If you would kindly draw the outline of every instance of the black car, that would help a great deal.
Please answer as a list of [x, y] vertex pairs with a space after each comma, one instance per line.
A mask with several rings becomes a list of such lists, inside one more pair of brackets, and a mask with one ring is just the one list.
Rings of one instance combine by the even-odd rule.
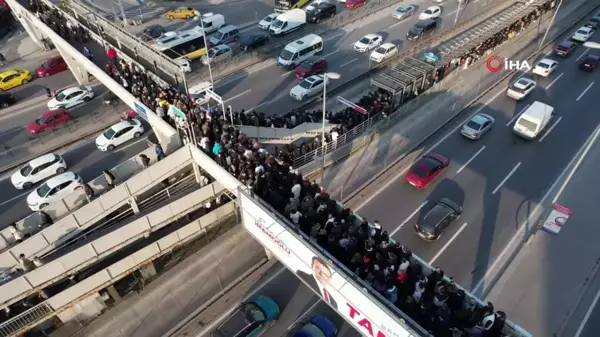
[[319, 3], [313, 10], [307, 12], [307, 21], [314, 23], [319, 23], [321, 20], [335, 16], [337, 10], [335, 4], [327, 2]]
[[600, 24], [600, 22], [595, 20], [589, 20], [588, 22], [583, 25], [586, 27], [588, 27], [594, 29], [594, 30], [597, 29]]
[[425, 20], [421, 20], [411, 27], [407, 33], [407, 40], [416, 40], [420, 38], [433, 32], [437, 26], [437, 21], [432, 19]]
[[435, 203], [434, 207], [429, 210], [423, 218], [419, 220], [415, 226], [415, 230], [420, 237], [428, 241], [433, 241], [439, 239], [443, 231], [447, 227], [455, 220], [459, 218], [463, 210], [463, 208], [445, 197]]
[[0, 108], [5, 108], [10, 106], [14, 104], [16, 101], [12, 95], [13, 94], [0, 94]]
[[269, 39], [268, 35], [264, 34], [259, 34], [261, 35], [252, 35], [246, 36], [241, 38], [239, 45], [241, 50], [246, 51], [254, 49], [264, 45], [268, 44], [269, 40]]
[[577, 48], [578, 44], [572, 41], [568, 40], [562, 42], [553, 49], [553, 54], [564, 57], [567, 57], [574, 52]]
[[585, 59], [578, 65], [580, 69], [585, 71], [592, 72], [597, 68], [600, 61], [600, 56], [594, 55], [587, 55]]
[[597, 15], [593, 17], [588, 20], [588, 22], [595, 23], [596, 25], [600, 25], [600, 15]]
[[140, 37], [143, 41], [148, 41], [159, 38], [162, 34], [166, 33], [166, 29], [162, 26], [157, 24], [153, 25], [151, 25], [144, 29]]

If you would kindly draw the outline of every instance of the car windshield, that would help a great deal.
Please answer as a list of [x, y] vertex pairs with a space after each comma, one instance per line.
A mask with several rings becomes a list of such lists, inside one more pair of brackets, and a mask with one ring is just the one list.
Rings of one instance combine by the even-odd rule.
[[45, 119], [42, 115], [42, 117], [40, 117], [37, 119], [36, 120], [36, 124], [41, 125], [43, 125], [45, 121]]
[[308, 80], [302, 80], [304, 81], [300, 82], [299, 86], [305, 89], [310, 89], [311, 87], [312, 82], [306, 81]]
[[209, 58], [213, 58], [215, 56], [216, 52], [216, 50], [214, 49], [210, 49], [208, 52], [208, 54]]
[[519, 86], [524, 88], [528, 87], [529, 83], [529, 82], [523, 79], [520, 80], [515, 83], [516, 86], [518, 84]]
[[49, 68], [50, 66], [48, 61], [44, 61], [46, 62], [42, 63], [41, 67], [44, 68]]
[[423, 178], [428, 176], [428, 173], [429, 171], [427, 167], [421, 164], [417, 164], [419, 165], [414, 166], [412, 172], [412, 173], [418, 177]]
[[466, 127], [475, 130], [479, 130], [481, 126], [480, 124], [472, 120], [466, 124]]
[[262, 311], [258, 306], [253, 303], [247, 303], [243, 309], [245, 316], [249, 323], [250, 322], [261, 322], [266, 320], [266, 318]]
[[424, 219], [423, 222], [419, 223], [419, 229], [424, 232], [432, 234], [435, 234], [435, 225], [430, 222], [432, 221], [427, 221], [430, 219]]
[[387, 49], [383, 47], [379, 47], [374, 51], [377, 53], [381, 54], [385, 54], [387, 51]]
[[522, 118], [520, 118], [517, 124], [521, 126], [531, 132], [535, 132], [538, 125], [526, 119]]
[[541, 61], [538, 65], [539, 67], [544, 68], [546, 69], [550, 67], [550, 65], [546, 63], [542, 62]]
[[559, 45], [557, 49], [564, 51], [568, 51], [569, 49], [569, 47], [565, 45]]
[[65, 96], [64, 92], [61, 92], [57, 94], [55, 98], [58, 101], [63, 101], [65, 99], [66, 95]]
[[423, 29], [418, 27], [412, 27], [409, 31], [411, 34], [418, 35], [422, 33], [423, 31]]
[[274, 20], [272, 24], [271, 25], [276, 28], [280, 28], [284, 23], [283, 21], [279, 20]]
[[405, 13], [407, 10], [407, 8], [403, 7], [401, 7], [397, 9], [397, 12], [400, 13]]
[[371, 41], [372, 40], [366, 37], [362, 37], [364, 38], [361, 38], [359, 42], [365, 44], [370, 44]]
[[577, 33], [580, 34], [585, 34], [583, 35], [587, 34], [587, 31], [585, 30], [578, 30]]
[[432, 10], [428, 9], [423, 12], [426, 14], [432, 14]]
[[220, 31], [218, 31], [213, 35], [215, 39], [220, 40], [222, 39], [224, 34]]
[[46, 184], [48, 183], [45, 183], [41, 185], [36, 191], [39, 197], [44, 197], [49, 193], [50, 189], [50, 187]]
[[314, 66], [314, 62], [311, 60], [307, 60], [302, 63], [301, 64], [301, 68], [306, 69], [310, 69]]
[[104, 137], [107, 139], [112, 139], [112, 138], [116, 132], [115, 132], [113, 128], [112, 127], [110, 128], [103, 133]]
[[308, 323], [300, 330], [300, 334], [303, 336], [320, 337], [326, 337], [326, 336], [321, 329], [312, 323]]
[[275, 17], [269, 16], [268, 16], [264, 18], [264, 21], [268, 22], [272, 22], [274, 18]]
[[292, 59], [294, 53], [289, 51], [290, 50], [284, 49], [280, 55], [280, 57], [284, 60], [291, 60], [291, 57]]
[[20, 172], [22, 176], [28, 176], [31, 172], [33, 169], [34, 168], [30, 166], [32, 165], [27, 164], [27, 165], [21, 168]]

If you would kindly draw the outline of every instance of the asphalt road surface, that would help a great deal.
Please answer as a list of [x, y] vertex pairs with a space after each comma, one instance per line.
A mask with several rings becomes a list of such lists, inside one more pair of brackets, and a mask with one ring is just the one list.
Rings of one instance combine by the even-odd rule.
[[[377, 33], [384, 37], [384, 43], [389, 42], [399, 45], [402, 52], [402, 45], [412, 43], [405, 40], [406, 33], [418, 20], [418, 14], [430, 6], [439, 5], [444, 10], [440, 19], [439, 30], [446, 30], [453, 27], [458, 5], [457, 1], [448, 1], [441, 4], [437, 4], [430, 0], [411, 2], [418, 6], [416, 14], [402, 21], [396, 19], [392, 17], [395, 7], [372, 16], [368, 19], [361, 21], [358, 28], [355, 24], [328, 32], [324, 39], [324, 48], [321, 54], [328, 62], [328, 71], [341, 74], [340, 84], [348, 78], [357, 76], [367, 71], [371, 65], [369, 60], [370, 52], [360, 53], [353, 50], [352, 45], [366, 34]], [[300, 82], [295, 76], [294, 72], [279, 68], [276, 64], [277, 59], [273, 59], [262, 66], [243, 74], [235, 74], [230, 77], [222, 79], [215, 84], [217, 93], [222, 96], [226, 103], [238, 111], [242, 109], [248, 110], [252, 109], [269, 114], [277, 114], [286, 113], [301, 104], [290, 98], [289, 91]], [[459, 16], [463, 21], [486, 10], [491, 0], [476, 0], [462, 9]], [[263, 32], [257, 26], [242, 33], [250, 35]], [[332, 80], [331, 87], [336, 86], [336, 80]]]
[[[149, 147], [147, 140], [149, 133], [145, 133], [140, 139], [127, 143], [111, 152], [102, 152], [97, 149], [95, 143], [95, 138], [79, 144], [59, 154], [63, 156], [68, 166], [68, 170], [80, 175], [85, 182], [90, 181], [101, 175], [103, 169], [109, 169], [115, 167], [120, 163], [136, 155]], [[0, 224], [0, 229], [6, 227], [10, 222], [17, 221], [29, 215], [31, 211], [26, 203], [26, 197], [34, 188], [27, 190], [18, 190], [13, 187], [10, 181], [10, 174], [13, 172], [9, 172], [0, 179], [0, 212], [3, 216], [3, 220]]]
[[339, 337], [360, 337], [361, 335], [330, 307], [318, 297], [307, 287], [301, 282], [299, 278], [279, 263], [277, 263], [265, 276], [264, 280], [257, 282], [256, 288], [251, 289], [250, 293], [256, 295], [265, 295], [271, 297], [280, 307], [281, 314], [275, 325], [266, 331], [262, 336], [267, 337], [293, 337], [296, 332], [307, 322], [313, 317], [317, 315], [323, 315], [329, 318], [337, 327]]
[[[404, 182], [404, 176], [410, 164], [383, 188], [359, 207], [356, 211], [371, 220], [378, 219], [395, 238], [412, 249], [418, 255], [435, 266], [439, 266], [458, 283], [471, 290], [476, 287], [484, 274], [570, 160], [586, 140], [600, 120], [600, 116], [594, 113], [595, 96], [600, 91], [595, 83], [596, 73], [586, 73], [579, 70], [576, 64], [588, 50], [581, 48], [573, 55], [565, 59], [554, 57], [560, 64], [556, 71], [547, 78], [534, 77], [538, 86], [531, 95], [520, 102], [507, 97], [504, 88], [497, 88], [475, 105], [472, 113], [479, 111], [493, 116], [496, 120], [494, 128], [479, 141], [471, 141], [460, 135], [459, 130], [454, 129], [424, 144], [425, 149], [447, 156], [451, 161], [449, 166], [437, 180], [426, 189], [418, 190]], [[446, 196], [465, 208], [461, 218], [450, 226], [438, 241], [431, 243], [421, 240], [414, 232], [413, 227], [418, 218], [423, 216], [436, 200]], [[554, 106], [557, 116], [549, 127], [534, 141], [525, 141], [514, 135], [511, 130], [517, 115], [535, 101], [540, 101]]]

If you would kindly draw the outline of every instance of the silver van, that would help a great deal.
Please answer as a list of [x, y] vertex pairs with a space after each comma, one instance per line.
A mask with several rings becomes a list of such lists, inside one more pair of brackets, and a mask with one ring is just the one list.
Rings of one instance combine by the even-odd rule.
[[238, 40], [240, 37], [239, 29], [233, 25], [227, 25], [219, 30], [210, 37], [209, 41], [211, 45], [227, 44]]

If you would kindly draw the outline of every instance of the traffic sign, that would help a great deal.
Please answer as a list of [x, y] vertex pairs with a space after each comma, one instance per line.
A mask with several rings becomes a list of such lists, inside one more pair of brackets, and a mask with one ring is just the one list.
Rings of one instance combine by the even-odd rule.
[[144, 120], [148, 121], [146, 110], [143, 105], [139, 104], [136, 102], [134, 102], [135, 109], [138, 115], [144, 119]]
[[171, 112], [173, 113], [180, 118], [183, 118], [181, 119], [186, 120], [187, 119], [185, 114], [179, 109], [173, 105], [171, 105], [170, 108]]

